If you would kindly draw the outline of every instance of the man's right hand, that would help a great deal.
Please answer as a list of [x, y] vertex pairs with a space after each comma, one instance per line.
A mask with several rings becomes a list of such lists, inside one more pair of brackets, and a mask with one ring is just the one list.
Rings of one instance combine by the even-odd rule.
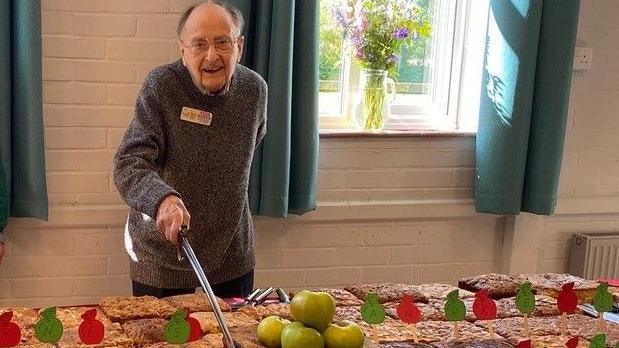
[[176, 245], [178, 241], [178, 236], [181, 226], [187, 226], [189, 229], [190, 220], [190, 216], [182, 200], [178, 197], [174, 195], [169, 195], [161, 202], [158, 209], [156, 221], [159, 231], [164, 235], [166, 239]]

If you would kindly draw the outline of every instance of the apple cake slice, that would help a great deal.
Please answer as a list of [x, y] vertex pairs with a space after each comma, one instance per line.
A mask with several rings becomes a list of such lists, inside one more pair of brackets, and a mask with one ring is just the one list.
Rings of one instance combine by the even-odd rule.
[[424, 295], [412, 285], [400, 283], [373, 283], [369, 284], [363, 284], [346, 286], [344, 289], [356, 296], [360, 300], [365, 301], [367, 294], [372, 293], [377, 294], [380, 303], [392, 302], [398, 302], [406, 295], [412, 296], [414, 302], [419, 302], [428, 303], [428, 298]]
[[114, 322], [121, 322], [138, 319], [157, 318], [163, 318], [168, 319], [177, 310], [164, 301], [152, 296], [131, 297], [117, 296], [102, 298], [99, 304], [100, 309]]
[[470, 277], [465, 277], [460, 279], [458, 283], [458, 287], [472, 292], [477, 292], [482, 289], [487, 289], [490, 297], [497, 300], [503, 298], [515, 296], [519, 287], [522, 283], [527, 281], [527, 277], [520, 275], [508, 275], [497, 273], [491, 273]]
[[[198, 293], [194, 294], [187, 294], [168, 297], [161, 299], [168, 303], [171, 307], [178, 308], [187, 308], [190, 313], [197, 312], [212, 312], [213, 308], [208, 297], [205, 293]], [[223, 300], [217, 297], [217, 302], [221, 310], [221, 311], [228, 312], [232, 310], [229, 304]]]

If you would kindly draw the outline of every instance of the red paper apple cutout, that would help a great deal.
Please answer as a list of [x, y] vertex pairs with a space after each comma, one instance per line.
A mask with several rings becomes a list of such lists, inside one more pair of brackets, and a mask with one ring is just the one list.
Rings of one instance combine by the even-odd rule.
[[525, 341], [520, 341], [516, 346], [516, 348], [532, 348], [532, 344], [531, 340], [523, 340]]
[[497, 311], [496, 303], [491, 299], [489, 298], [489, 294], [487, 289], [483, 289], [475, 294], [475, 300], [473, 304], [473, 311], [477, 319], [482, 320], [492, 320], [496, 319]]
[[411, 295], [404, 295], [401, 301], [396, 308], [397, 313], [400, 319], [404, 322], [410, 324], [414, 324], [418, 323], [421, 319], [421, 315], [420, 311], [417, 306], [413, 303], [413, 299]]
[[579, 337], [577, 336], [571, 338], [566, 342], [565, 346], [568, 348], [576, 348], [578, 345], [579, 341]]
[[578, 298], [576, 294], [573, 290], [574, 286], [573, 282], [563, 285], [561, 290], [558, 295], [557, 304], [558, 308], [561, 313], [570, 313], [570, 314], [574, 313], [577, 308], [578, 302]]
[[185, 308], [186, 313], [187, 313], [186, 317], [186, 321], [189, 323], [190, 327], [190, 333], [188, 341], [189, 342], [195, 341], [199, 339], [203, 336], [203, 332], [201, 328], [200, 324], [198, 320], [190, 316], [188, 308]]
[[97, 311], [96, 309], [90, 309], [85, 312], [82, 316], [83, 321], [80, 325], [78, 331], [80, 339], [84, 344], [88, 345], [92, 345], [101, 343], [103, 339], [104, 335], [104, 326], [102, 322], [96, 319]]
[[16, 346], [20, 343], [21, 337], [21, 332], [19, 326], [11, 321], [14, 312], [10, 311], [4, 313], [0, 315], [0, 347], [12, 347]]

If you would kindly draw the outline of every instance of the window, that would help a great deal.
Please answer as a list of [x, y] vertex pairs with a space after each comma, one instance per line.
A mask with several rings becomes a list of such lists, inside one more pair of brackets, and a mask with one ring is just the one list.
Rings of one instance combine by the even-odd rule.
[[[395, 88], [390, 88], [391, 100], [386, 130], [447, 130], [472, 131], [476, 130], [482, 67], [489, 0], [400, 0], [415, 2], [425, 10], [431, 27], [431, 33], [426, 39], [412, 40], [402, 47], [396, 68], [389, 72], [389, 77], [395, 81]], [[321, 129], [338, 129], [356, 128], [352, 117], [358, 98], [360, 68], [352, 56], [350, 44], [335, 21], [330, 10], [333, 5], [343, 0], [320, 0], [320, 60], [319, 109]]]

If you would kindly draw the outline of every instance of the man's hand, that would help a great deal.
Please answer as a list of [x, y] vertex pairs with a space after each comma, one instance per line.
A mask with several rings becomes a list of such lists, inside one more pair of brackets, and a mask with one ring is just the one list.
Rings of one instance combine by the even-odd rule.
[[1, 264], [2, 259], [4, 255], [5, 250], [5, 246], [3, 242], [0, 242], [0, 264]]
[[156, 222], [160, 232], [164, 235], [166, 239], [174, 244], [177, 244], [180, 229], [182, 225], [189, 227], [190, 219], [190, 215], [181, 199], [174, 195], [169, 195], [160, 203], [157, 214]]

